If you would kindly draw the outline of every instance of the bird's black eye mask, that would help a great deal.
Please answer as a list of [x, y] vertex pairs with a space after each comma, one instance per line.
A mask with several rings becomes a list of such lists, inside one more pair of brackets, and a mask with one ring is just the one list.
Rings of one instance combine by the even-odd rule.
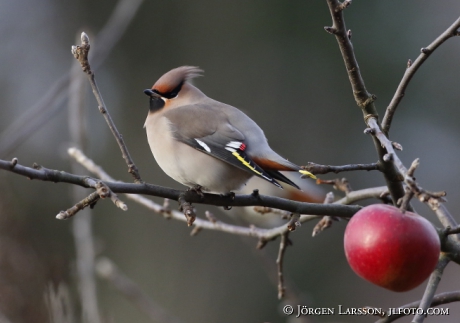
[[173, 90], [167, 93], [161, 93], [156, 90], [152, 90], [156, 93], [160, 95], [165, 98], [169, 99], [173, 99], [173, 98], [177, 97], [177, 96], [181, 89], [184, 83], [185, 82], [180, 82]]
[[183, 85], [184, 82], [182, 82], [171, 91], [167, 93], [162, 93], [155, 89], [148, 89], [144, 90], [144, 93], [150, 97], [150, 111], [153, 112], [157, 111], [163, 108], [165, 104], [164, 100], [161, 98], [171, 99], [176, 98]]
[[159, 110], [163, 108], [165, 104], [164, 100], [159, 97], [153, 96], [151, 96], [149, 101], [150, 105], [149, 108], [150, 112], [154, 112]]

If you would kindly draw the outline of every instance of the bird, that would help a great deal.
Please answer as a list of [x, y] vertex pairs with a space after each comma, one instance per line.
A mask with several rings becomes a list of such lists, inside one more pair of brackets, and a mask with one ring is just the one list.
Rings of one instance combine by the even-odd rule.
[[151, 151], [157, 163], [165, 173], [176, 181], [199, 193], [235, 194], [253, 175], [259, 177], [282, 189], [281, 181], [298, 189], [298, 185], [283, 175], [280, 171], [293, 171], [316, 179], [314, 175], [282, 157], [271, 149], [262, 129], [253, 120], [240, 110], [230, 105], [211, 99], [189, 81], [201, 75], [204, 71], [194, 66], [182, 66], [173, 69], [161, 76], [150, 89], [143, 90], [149, 98], [149, 111], [144, 126]]

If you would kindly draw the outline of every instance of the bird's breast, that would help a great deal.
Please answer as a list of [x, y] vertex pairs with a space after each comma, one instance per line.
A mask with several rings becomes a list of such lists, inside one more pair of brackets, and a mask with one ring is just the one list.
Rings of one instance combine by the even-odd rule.
[[218, 193], [227, 193], [241, 188], [252, 175], [229, 164], [195, 149], [182, 142], [175, 140], [171, 130], [170, 121], [164, 116], [155, 117], [148, 116], [146, 123], [148, 142], [155, 159], [162, 170], [169, 176], [175, 180], [189, 187], [199, 185], [203, 187], [203, 191]]

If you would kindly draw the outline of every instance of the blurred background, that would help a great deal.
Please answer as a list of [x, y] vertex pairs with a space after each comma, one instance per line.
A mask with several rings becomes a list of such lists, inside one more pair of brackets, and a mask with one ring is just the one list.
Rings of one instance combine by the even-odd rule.
[[[180, 65], [195, 65], [205, 70], [205, 75], [193, 82], [209, 96], [242, 109], [263, 128], [273, 149], [297, 164], [316, 163], [334, 165], [375, 162], [377, 158], [371, 139], [365, 135], [361, 112], [356, 106], [335, 38], [324, 31], [323, 27], [332, 24], [325, 1], [241, 1], [176, 1], [0, 0], [0, 159], [18, 158], [20, 163], [29, 166], [36, 162], [49, 168], [88, 174], [72, 165], [66, 151], [79, 136], [78, 116], [84, 115], [86, 133], [79, 145], [84, 147], [88, 156], [119, 180], [132, 181], [117, 145], [97, 108], [97, 104], [82, 73], [68, 80], [74, 61], [70, 49], [83, 29], [90, 36], [92, 47], [90, 56], [105, 103], [124, 138], [144, 180], [151, 183], [182, 189], [181, 185], [166, 176], [156, 164], [149, 150], [143, 125], [148, 109], [148, 99], [142, 92], [167, 71]], [[129, 206], [127, 213], [115, 208], [110, 201], [100, 201], [90, 215], [81, 214], [81, 219], [92, 220], [92, 243], [96, 255], [108, 257], [150, 297], [168, 313], [183, 322], [302, 322], [282, 315], [283, 302], [278, 301], [274, 276], [279, 240], [270, 243], [262, 250], [255, 250], [257, 240], [213, 231], [204, 231], [192, 238], [185, 222], [170, 221], [120, 196]], [[28, 180], [12, 173], [0, 171], [0, 310], [6, 322], [65, 322], [50, 316], [46, 304], [59, 293], [71, 310], [67, 322], [94, 322], [81, 302], [74, 234], [78, 225], [73, 220], [57, 221], [54, 215], [74, 205], [74, 193], [70, 185]], [[407, 166], [417, 157], [422, 161], [415, 177], [428, 190], [446, 190], [450, 212], [457, 216], [460, 208], [459, 161], [460, 116], [459, 65], [460, 39], [453, 38], [443, 45], [430, 57], [413, 79], [395, 116], [390, 136], [405, 147], [399, 155]], [[368, 90], [379, 98], [376, 103], [382, 116], [402, 76], [408, 59], [416, 59], [420, 51], [457, 19], [460, 11], [460, 1], [424, 1], [356, 1], [345, 13], [347, 25], [352, 31], [354, 48]], [[305, 224], [289, 236], [294, 242], [285, 255], [285, 275], [300, 304], [310, 307], [396, 307], [422, 298], [424, 285], [408, 293], [396, 293], [384, 290], [358, 278], [347, 265], [343, 250], [344, 220], [314, 238], [310, 237], [315, 221]], [[96, 289], [100, 322], [151, 322], [150, 318], [124, 297], [107, 281], [96, 279]], [[354, 189], [384, 185], [383, 177], [377, 172], [344, 173]], [[451, 264], [446, 269], [438, 292], [460, 290], [459, 268]], [[374, 322], [376, 317], [336, 316], [305, 316], [304, 322]], [[449, 303], [450, 316], [428, 317], [428, 322], [459, 322], [460, 305]], [[199, 217], [209, 208], [221, 221], [243, 223], [222, 210], [198, 206]], [[69, 94], [82, 99], [83, 112], [69, 112]], [[417, 210], [436, 225], [441, 226], [426, 206], [416, 203]], [[397, 322], [411, 322], [410, 317]]]

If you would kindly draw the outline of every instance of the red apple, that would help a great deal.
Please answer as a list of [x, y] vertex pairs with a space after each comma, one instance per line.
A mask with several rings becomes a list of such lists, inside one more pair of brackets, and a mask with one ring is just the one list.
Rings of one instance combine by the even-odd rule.
[[437, 263], [440, 251], [440, 242], [438, 234], [432, 224], [424, 218], [411, 212], [402, 213], [399, 209], [393, 206], [380, 204], [375, 204], [363, 208], [352, 217], [345, 230], [344, 245], [346, 257], [351, 267], [357, 275], [377, 285], [393, 291], [401, 292], [410, 290], [418, 286], [427, 278], [434, 269]]

